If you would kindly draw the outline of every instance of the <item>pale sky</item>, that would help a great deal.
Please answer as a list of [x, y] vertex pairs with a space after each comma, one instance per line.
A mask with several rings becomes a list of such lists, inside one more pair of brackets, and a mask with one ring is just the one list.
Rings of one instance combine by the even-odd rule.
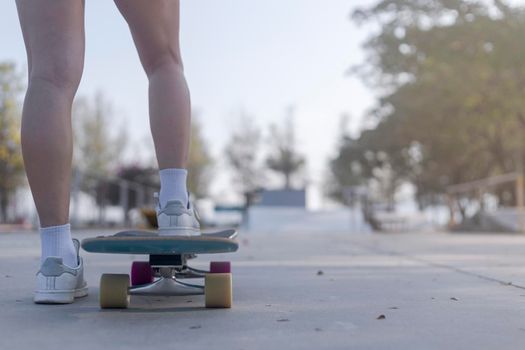
[[[369, 0], [251, 0], [181, 0], [181, 43], [186, 75], [191, 92], [193, 108], [197, 110], [211, 152], [217, 163], [215, 168], [220, 175], [212, 186], [212, 194], [219, 199], [231, 192], [229, 178], [223, 155], [224, 147], [241, 110], [252, 114], [260, 127], [266, 130], [271, 122], [282, 122], [288, 106], [294, 105], [299, 150], [307, 156], [307, 174], [314, 185], [322, 183], [328, 159], [335, 151], [340, 115], [350, 114], [350, 128], [356, 131], [365, 112], [374, 102], [374, 96], [357, 77], [345, 76], [345, 70], [353, 64], [363, 62], [361, 44], [369, 33], [350, 22], [349, 13], [358, 5], [375, 3]], [[95, 91], [102, 91], [110, 100], [115, 111], [114, 127], [126, 124], [131, 138], [141, 145], [149, 134], [147, 111], [147, 83], [126, 25], [111, 1], [87, 0], [86, 5], [86, 57], [84, 73], [78, 95], [92, 96]], [[0, 6], [0, 61], [11, 60], [26, 69], [26, 58], [14, 1], [1, 1]], [[311, 207], [322, 207], [323, 203], [316, 195]]]

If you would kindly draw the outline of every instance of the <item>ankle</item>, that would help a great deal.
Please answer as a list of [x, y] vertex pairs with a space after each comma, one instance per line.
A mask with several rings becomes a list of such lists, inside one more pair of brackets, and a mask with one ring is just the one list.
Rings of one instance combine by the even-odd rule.
[[76, 267], [78, 264], [78, 259], [76, 250], [71, 237], [70, 223], [64, 225], [43, 227], [40, 229], [41, 243], [41, 262], [43, 263], [50, 256], [58, 257], [62, 258], [64, 264], [70, 267]]
[[187, 183], [187, 175], [188, 173], [186, 169], [170, 168], [159, 170], [161, 186], [159, 197], [159, 203], [161, 207], [164, 207], [168, 201], [173, 200], [178, 200], [187, 205], [188, 201], [188, 195], [186, 181]]

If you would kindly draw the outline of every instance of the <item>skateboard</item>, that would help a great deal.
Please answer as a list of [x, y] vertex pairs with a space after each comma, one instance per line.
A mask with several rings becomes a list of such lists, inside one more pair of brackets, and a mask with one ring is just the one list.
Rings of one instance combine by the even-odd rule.
[[[169, 296], [204, 295], [206, 308], [232, 308], [232, 278], [230, 261], [215, 261], [211, 262], [208, 270], [201, 270], [188, 266], [188, 260], [195, 258], [197, 254], [205, 254], [235, 252], [238, 248], [238, 244], [235, 240], [237, 233], [234, 229], [210, 233], [203, 233], [197, 236], [162, 236], [153, 231], [124, 231], [108, 236], [101, 236], [84, 239], [80, 245], [85, 251], [95, 253], [149, 255], [149, 261], [134, 261], [131, 266], [131, 274], [102, 274], [100, 281], [99, 301], [101, 308], [128, 308], [132, 295], [151, 296]], [[198, 282], [187, 282], [187, 280], [195, 280]]]

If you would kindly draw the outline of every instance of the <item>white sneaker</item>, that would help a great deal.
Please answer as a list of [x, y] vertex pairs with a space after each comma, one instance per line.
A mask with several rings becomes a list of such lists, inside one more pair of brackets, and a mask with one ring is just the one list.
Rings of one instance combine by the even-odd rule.
[[78, 240], [72, 239], [77, 252], [78, 262], [78, 267], [72, 268], [63, 264], [62, 258], [56, 257], [48, 257], [43, 263], [37, 274], [36, 283], [37, 284], [34, 296], [34, 303], [51, 304], [63, 304], [72, 303], [75, 298], [86, 296], [88, 291], [87, 284], [84, 278], [83, 273], [84, 267], [82, 258], [79, 255], [79, 249], [80, 245]]
[[158, 227], [160, 235], [184, 235], [189, 236], [196, 235], [200, 235], [200, 226], [196, 212], [193, 207], [189, 202], [187, 206], [178, 200], [169, 200], [163, 209], [160, 207], [160, 203], [158, 200], [156, 210]]

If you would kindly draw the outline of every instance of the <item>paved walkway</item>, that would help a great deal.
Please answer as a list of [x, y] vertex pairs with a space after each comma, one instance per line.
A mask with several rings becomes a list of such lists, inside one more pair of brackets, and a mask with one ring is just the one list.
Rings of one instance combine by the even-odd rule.
[[[90, 295], [74, 304], [61, 306], [34, 305], [31, 300], [33, 277], [38, 264], [38, 237], [36, 233], [0, 234], [0, 349], [63, 349], [65, 343], [74, 349], [243, 349], [519, 349], [525, 345], [525, 236], [454, 234], [298, 234], [253, 234], [239, 238], [243, 242], [240, 251], [230, 256], [234, 267], [234, 308], [230, 310], [204, 310], [202, 297], [162, 298], [134, 297], [129, 310], [98, 310], [98, 278], [102, 272], [127, 272], [133, 257], [124, 256], [85, 254]], [[204, 267], [209, 256], [201, 256], [195, 266]], [[87, 237], [95, 232], [76, 233], [77, 237]]]

